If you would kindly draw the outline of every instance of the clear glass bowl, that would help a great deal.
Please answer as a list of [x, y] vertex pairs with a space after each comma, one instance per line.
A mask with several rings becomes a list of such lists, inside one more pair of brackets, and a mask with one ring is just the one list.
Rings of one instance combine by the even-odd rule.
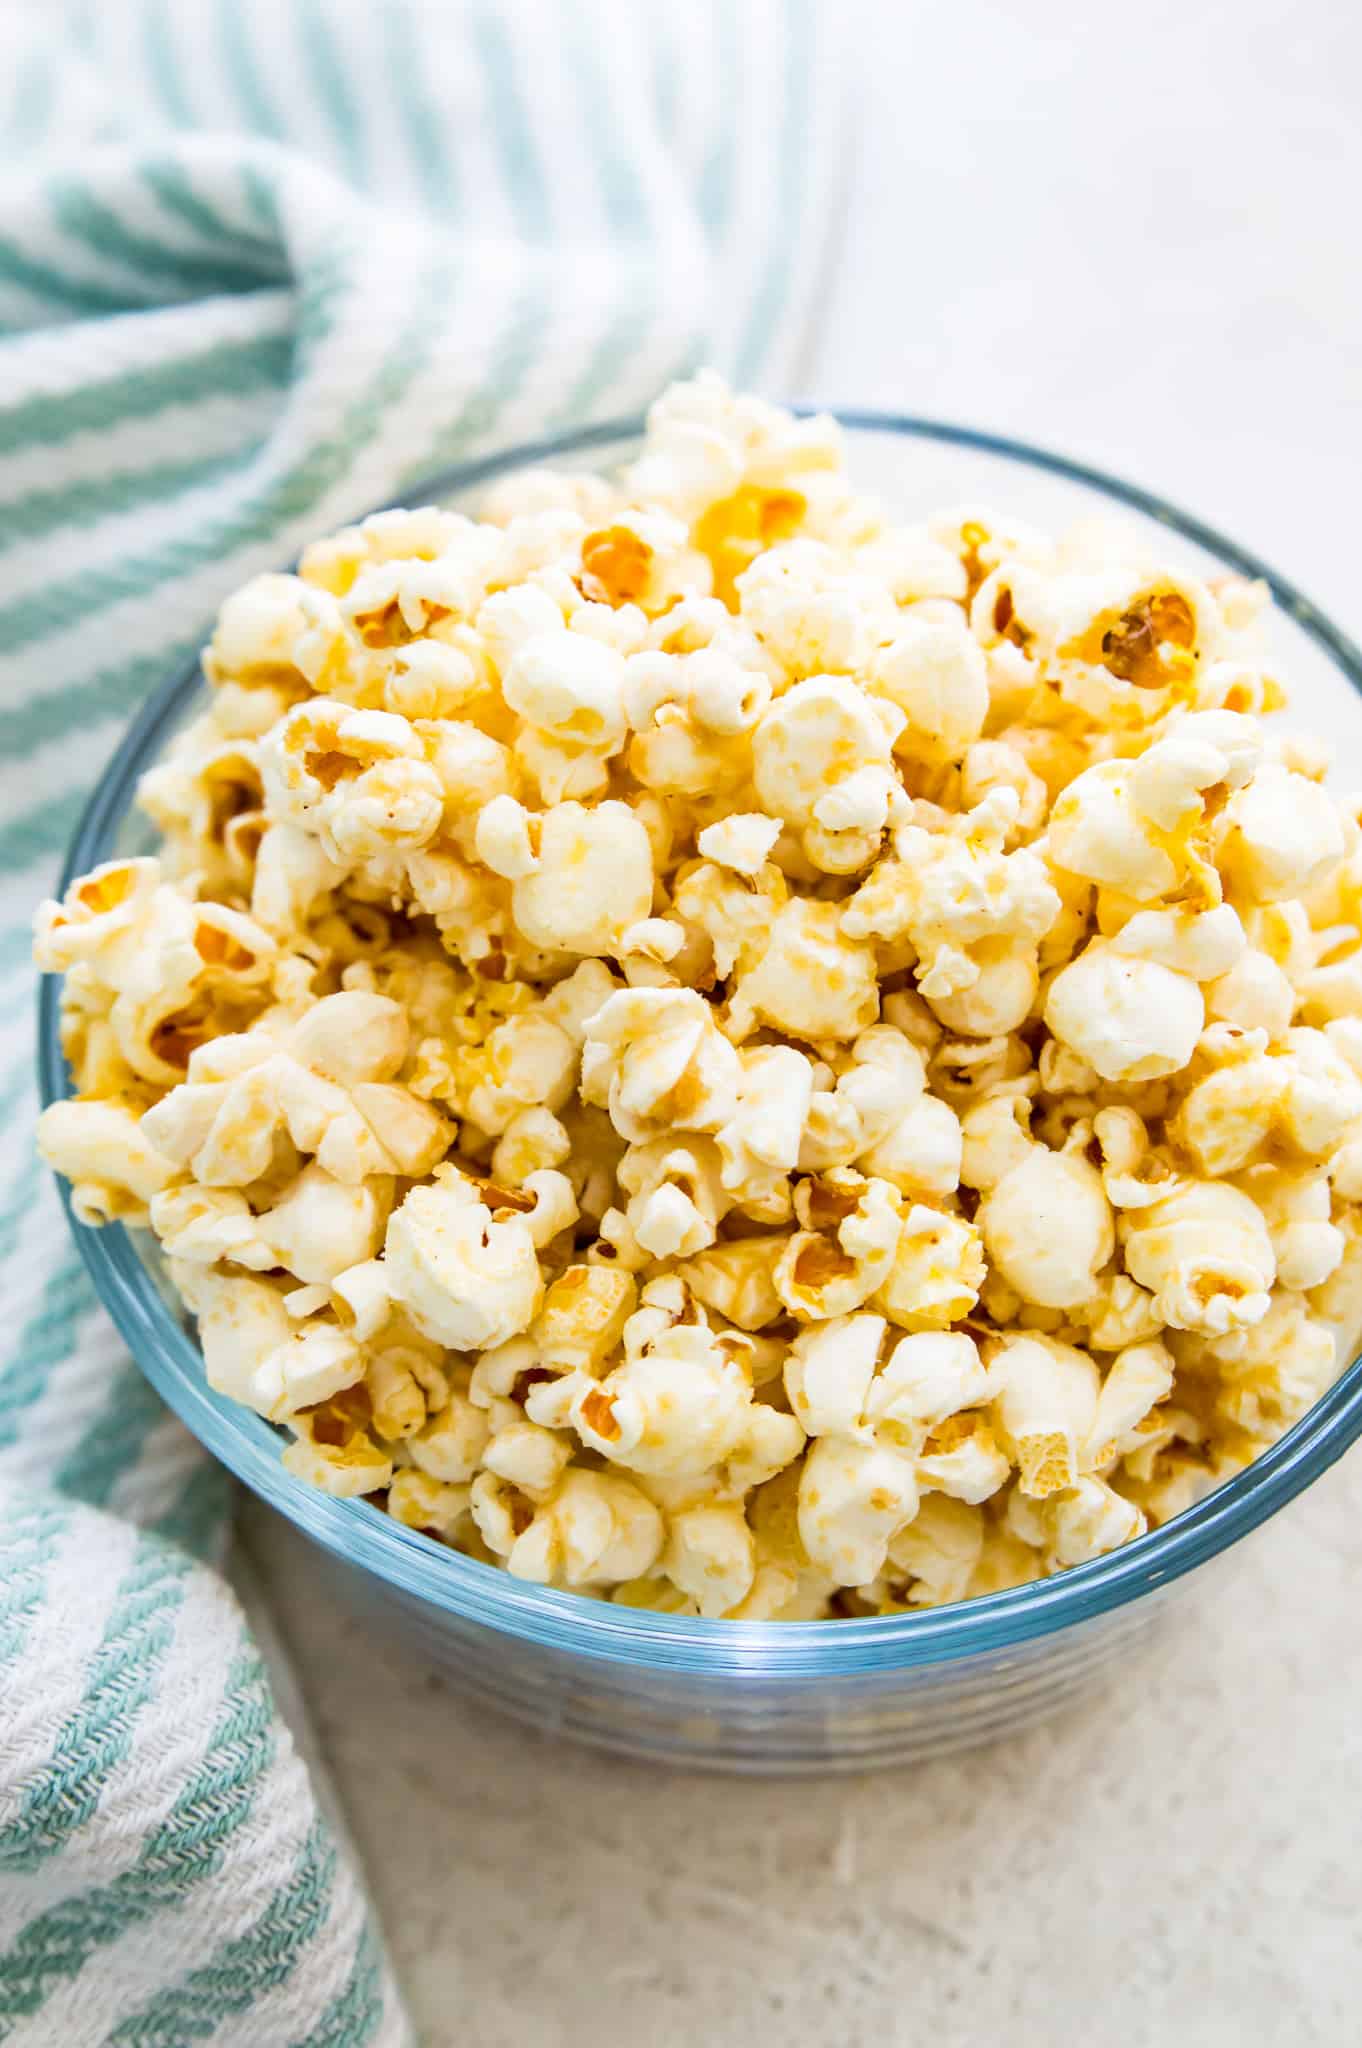
[[[1169, 1587], [1243, 1538], [1315, 1479], [1362, 1433], [1362, 1360], [1355, 1360], [1312, 1411], [1252, 1466], [1170, 1524], [1109, 1555], [1034, 1585], [919, 1614], [818, 1623], [744, 1624], [654, 1615], [537, 1587], [448, 1551], [361, 1502], [336, 1501], [291, 1478], [280, 1465], [280, 1435], [265, 1421], [208, 1389], [196, 1346], [162, 1277], [149, 1233], [80, 1227], [71, 1227], [98, 1291], [147, 1377], [212, 1455], [310, 1537], [375, 1629], [420, 1648], [455, 1682], [500, 1712], [607, 1748], [686, 1765], [759, 1773], [864, 1769], [982, 1740], [1052, 1710], [1128, 1646], [1164, 1606]], [[1137, 488], [1024, 444], [915, 418], [843, 413], [853, 476], [907, 517], [963, 502], [985, 503], [1055, 530], [1092, 515], [1154, 529], [1163, 548], [1194, 570], [1262, 576], [1274, 587], [1282, 668], [1293, 683], [1293, 715], [1362, 756], [1362, 655], [1290, 585], [1239, 547]], [[136, 784], [205, 688], [196, 669], [172, 678], [141, 710], [93, 797], [68, 854], [66, 879], [117, 853], [150, 850], [154, 835], [131, 808]], [[638, 444], [637, 424], [595, 429], [450, 472], [404, 494], [405, 501], [473, 506], [488, 478], [535, 461], [602, 469], [626, 458]], [[45, 1102], [69, 1088], [58, 1036], [59, 985], [49, 977], [41, 988], [40, 1081]]]

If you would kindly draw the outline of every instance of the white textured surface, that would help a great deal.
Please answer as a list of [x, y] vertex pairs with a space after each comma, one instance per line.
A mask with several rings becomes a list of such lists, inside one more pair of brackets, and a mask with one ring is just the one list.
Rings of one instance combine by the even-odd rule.
[[[1362, 1789], [1362, 1452], [1247, 1545], [1237, 1571], [1206, 1583], [1187, 1623], [1118, 1687], [1014, 1742], [902, 1775], [834, 1783], [753, 1785], [647, 1772], [489, 1726], [418, 1666], [385, 1672], [316, 1585], [303, 1541], [252, 1508], [246, 1526], [364, 1853], [428, 2048], [760, 2048], [1096, 2040], [1125, 2048], [1334, 2048], [1357, 2038], [1362, 1962], [1362, 1878], [1355, 1823]], [[1362, 178], [1362, 16], [1319, 0], [1087, 10], [1043, 4], [917, 9], [882, 0], [834, 0], [866, 54], [860, 159], [849, 184], [847, 233], [800, 381], [810, 394], [967, 420], [1053, 445], [1160, 489], [1276, 562], [1353, 632], [1362, 631], [1362, 588], [1356, 574], [1362, 280], [1355, 213]]]

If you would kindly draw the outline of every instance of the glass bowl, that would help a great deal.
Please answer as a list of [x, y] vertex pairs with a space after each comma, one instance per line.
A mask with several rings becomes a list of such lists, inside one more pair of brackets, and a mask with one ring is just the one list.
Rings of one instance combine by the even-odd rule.
[[[280, 1435], [269, 1423], [208, 1389], [195, 1342], [163, 1279], [151, 1235], [114, 1226], [94, 1231], [70, 1221], [97, 1290], [150, 1382], [213, 1456], [309, 1537], [373, 1628], [423, 1652], [456, 1684], [507, 1715], [636, 1757], [750, 1773], [866, 1769], [984, 1740], [1056, 1707], [1130, 1645], [1164, 1607], [1172, 1584], [1226, 1551], [1318, 1477], [1362, 1432], [1362, 1360], [1355, 1360], [1309, 1413], [1254, 1464], [1172, 1522], [1117, 1551], [1037, 1584], [911, 1615], [814, 1623], [739, 1623], [657, 1615], [534, 1586], [446, 1550], [362, 1502], [335, 1500], [290, 1477], [280, 1465]], [[844, 412], [852, 476], [907, 517], [972, 500], [1056, 530], [1093, 515], [1141, 527], [1193, 571], [1264, 577], [1275, 591], [1279, 652], [1297, 719], [1362, 754], [1362, 655], [1291, 586], [1238, 546], [1139, 489], [1031, 446], [918, 418]], [[151, 827], [131, 809], [136, 785], [205, 688], [197, 668], [173, 677], [143, 706], [91, 800], [70, 848], [64, 881], [106, 858], [153, 847]], [[636, 449], [640, 428], [632, 423], [593, 429], [447, 473], [404, 493], [404, 501], [472, 506], [490, 477], [532, 463], [608, 469]], [[45, 1102], [68, 1091], [58, 1032], [59, 985], [46, 977], [40, 995], [40, 1084]]]

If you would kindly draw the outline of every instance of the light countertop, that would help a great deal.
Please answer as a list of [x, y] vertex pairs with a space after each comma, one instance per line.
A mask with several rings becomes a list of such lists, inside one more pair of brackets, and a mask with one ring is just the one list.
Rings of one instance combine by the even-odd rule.
[[[385, 1669], [316, 1582], [305, 1542], [254, 1504], [243, 1512], [244, 1547], [265, 1588], [371, 1876], [426, 2048], [860, 2048], [954, 2048], [1091, 2039], [1122, 2048], [1341, 2048], [1357, 2039], [1362, 1969], [1362, 1600], [1362, 1451], [1246, 1544], [1162, 1642], [1107, 1691], [1011, 1742], [898, 1774], [792, 1785], [681, 1777], [536, 1740], [461, 1704], [419, 1660]], [[1355, 213], [1362, 182], [1362, 14], [1311, 0], [1289, 13], [1271, 0], [1078, 11], [1048, 4], [912, 9], [887, 0], [834, 0], [865, 59], [858, 153], [819, 325], [805, 345], [801, 395], [936, 414], [1044, 442], [1160, 489], [1276, 562], [1344, 626], [1362, 633], [1356, 481], [1362, 449], [1362, 278]]]

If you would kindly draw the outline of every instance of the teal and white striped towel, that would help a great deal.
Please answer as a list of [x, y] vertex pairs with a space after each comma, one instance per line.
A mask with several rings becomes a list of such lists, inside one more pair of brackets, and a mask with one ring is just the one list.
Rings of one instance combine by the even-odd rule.
[[[198, 646], [217, 603], [239, 581], [443, 464], [581, 420], [632, 411], [702, 355], [757, 386], [787, 382], [831, 222], [840, 97], [835, 9], [808, 0], [501, 0], [328, 5], [319, 0], [10, 0], [0, 10], [0, 1121], [0, 1277], [0, 2041], [56, 2048], [398, 2043], [407, 2027], [359, 1881], [318, 1807], [232, 1593], [210, 1567], [226, 1540], [228, 1490], [178, 1425], [159, 1408], [95, 1302], [34, 1155], [28, 917], [51, 883], [80, 806], [134, 703]], [[444, 2039], [477, 2041], [477, 2016], [454, 2015]]]

